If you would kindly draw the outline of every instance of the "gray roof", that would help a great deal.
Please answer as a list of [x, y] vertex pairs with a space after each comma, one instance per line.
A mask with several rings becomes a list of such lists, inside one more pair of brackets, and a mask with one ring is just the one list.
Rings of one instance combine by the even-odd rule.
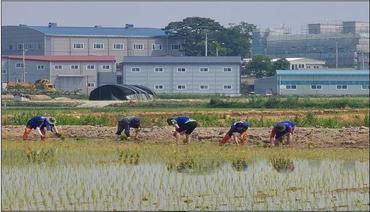
[[44, 26], [24, 26], [50, 36], [75, 36], [98, 37], [150, 37], [167, 36], [164, 30], [157, 28], [144, 28], [128, 27], [130, 28], [122, 27], [100, 27], [102, 26], [96, 27], [62, 27], [56, 26], [52, 27]]
[[128, 56], [123, 58], [123, 63], [139, 63], [160, 64], [166, 64], [170, 63], [175, 64], [183, 64], [188, 63], [192, 64], [197, 63], [201, 64], [208, 63], [206, 64], [213, 63], [241, 63], [241, 57], [239, 56], [206, 56], [208, 57], [202, 56], [164, 56], [160, 57], [144, 56]]

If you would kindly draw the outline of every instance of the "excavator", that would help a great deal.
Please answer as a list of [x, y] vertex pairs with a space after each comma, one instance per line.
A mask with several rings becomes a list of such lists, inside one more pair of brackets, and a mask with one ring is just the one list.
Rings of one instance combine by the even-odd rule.
[[56, 91], [55, 86], [52, 84], [51, 84], [49, 80], [45, 79], [39, 79], [41, 80], [37, 80], [35, 83], [31, 83], [25, 82], [17, 83], [14, 81], [9, 81], [7, 84], [6, 89], [9, 90], [22, 90], [26, 91], [43, 90], [52, 93]]

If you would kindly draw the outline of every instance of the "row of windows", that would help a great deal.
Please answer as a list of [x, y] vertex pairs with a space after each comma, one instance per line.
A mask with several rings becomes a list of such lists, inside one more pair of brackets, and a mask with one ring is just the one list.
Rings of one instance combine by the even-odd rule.
[[[292, 70], [295, 70], [305, 68], [305, 65], [303, 64], [292, 64], [291, 67]], [[309, 69], [313, 68], [314, 69], [318, 69], [320, 68], [319, 65], [306, 65], [306, 68]]]
[[[139, 67], [132, 67], [131, 70], [131, 72], [141, 72], [141, 68]], [[154, 72], [164, 72], [164, 68], [162, 67], [155, 67], [154, 70]], [[203, 67], [198, 70], [201, 72], [209, 72], [209, 68], [205, 67]], [[177, 72], [185, 72], [187, 71], [186, 68], [180, 67], [178, 67], [177, 70]], [[224, 72], [231, 72], [232, 70], [232, 68], [226, 67], [225, 69], [224, 67]]]
[[[41, 49], [42, 45], [39, 43], [28, 43], [22, 44], [24, 43], [19, 43], [14, 46], [13, 44], [9, 44], [8, 49], [10, 50], [17, 49], [15, 50], [32, 49]], [[114, 43], [113, 45], [113, 49], [120, 50], [126, 49], [124, 43]], [[83, 49], [85, 48], [85, 44], [83, 43], [73, 43], [72, 47], [75, 49]], [[156, 44], [152, 44], [152, 50], [162, 50], [162, 44], [158, 43], [154, 43]], [[104, 49], [104, 43], [94, 43], [93, 46], [94, 49]], [[138, 50], [143, 50], [144, 48], [144, 44], [133, 44], [133, 49]], [[171, 47], [172, 50], [178, 50], [182, 47], [181, 46], [180, 44], [172, 44]]]
[[43, 46], [39, 43], [28, 43], [22, 44], [24, 43], [19, 43], [14, 46], [13, 44], [9, 44], [8, 47], [9, 50], [13, 50], [14, 49], [19, 50], [28, 49], [26, 50], [33, 49], [41, 49], [42, 47]]
[[[180, 84], [176, 86], [176, 89], [179, 90], [186, 90], [187, 88], [186, 84]], [[154, 89], [158, 90], [162, 90], [164, 89], [164, 85], [154, 85]], [[207, 90], [209, 89], [209, 85], [200, 85], [199, 88], [201, 90]], [[232, 89], [232, 85], [223, 85], [223, 89], [226, 90], [230, 90]]]
[[[61, 70], [63, 69], [63, 65], [54, 65], [54, 70]], [[78, 65], [70, 65], [70, 69], [73, 70], [78, 70], [80, 66]], [[91, 70], [95, 70], [95, 65], [86, 65], [86, 69]], [[111, 66], [109, 65], [102, 65], [102, 69], [105, 70], [110, 70], [111, 68]], [[43, 65], [38, 65], [37, 68], [37, 70], [45, 70], [45, 66]], [[15, 66], [17, 68], [23, 68], [23, 63], [16, 63]]]
[[[293, 84], [289, 84], [285, 86], [285, 89], [290, 90], [295, 90], [297, 89], [297, 85]], [[312, 86], [311, 84], [311, 89], [314, 90], [322, 90], [323, 86], [322, 85], [314, 84]], [[346, 90], [348, 89], [348, 85], [336, 85], [336, 89], [339, 90]], [[365, 90], [368, 89], [370, 89], [370, 85], [362, 85], [361, 88]]]
[[[120, 50], [126, 49], [124, 43], [114, 43], [113, 45], [113, 49]], [[83, 43], [74, 43], [73, 46], [74, 49], [83, 49], [85, 48], [85, 44]], [[133, 49], [138, 50], [144, 50], [144, 44], [133, 44]], [[162, 50], [162, 44], [154, 43], [156, 44], [152, 44], [152, 50]], [[96, 49], [104, 49], [104, 43], [94, 43], [93, 48]], [[172, 44], [171, 47], [172, 50], [176, 50], [180, 49], [180, 45], [178, 44]]]

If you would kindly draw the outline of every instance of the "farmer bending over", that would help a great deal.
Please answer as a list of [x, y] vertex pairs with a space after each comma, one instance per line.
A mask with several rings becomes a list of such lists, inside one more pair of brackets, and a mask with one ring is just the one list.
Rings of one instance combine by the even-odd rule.
[[175, 131], [174, 131], [173, 135], [176, 139], [176, 144], [179, 144], [180, 136], [181, 135], [185, 133], [186, 139], [186, 141], [189, 145], [191, 142], [191, 134], [193, 131], [198, 125], [196, 121], [196, 120], [193, 119], [185, 116], [180, 116], [176, 117], [168, 118], [167, 121], [168, 125], [171, 125], [175, 127]]
[[129, 138], [130, 136], [130, 128], [134, 128], [135, 129], [135, 133], [134, 138], [136, 140], [138, 136], [139, 131], [141, 130], [140, 125], [140, 120], [138, 117], [132, 116], [127, 116], [129, 117], [124, 117], [122, 120], [118, 121], [117, 128], [117, 132], [115, 133], [117, 136], [117, 138], [119, 138], [123, 130], [124, 130], [125, 135]]
[[278, 145], [283, 142], [284, 138], [286, 137], [287, 139], [285, 144], [287, 145], [291, 143], [293, 140], [293, 135], [295, 124], [295, 123], [288, 121], [283, 121], [274, 125], [270, 137], [270, 142], [272, 146], [274, 145]]
[[55, 118], [51, 117], [37, 116], [35, 116], [28, 121], [23, 135], [23, 140], [27, 140], [28, 138], [28, 136], [32, 130], [32, 129], [36, 129], [36, 130], [39, 134], [41, 136], [41, 140], [45, 140], [46, 134], [45, 128], [49, 131], [50, 131], [56, 134], [56, 136], [60, 137], [61, 136], [55, 126], [56, 122]]
[[[235, 143], [239, 144], [239, 139], [242, 146], [244, 143], [248, 143], [248, 136], [247, 131], [249, 126], [248, 122], [244, 121], [236, 121], [234, 122], [233, 122], [230, 129], [227, 133], [219, 143], [220, 146], [224, 145], [227, 141], [228, 142], [232, 136]], [[239, 134], [239, 136], [236, 135]]]

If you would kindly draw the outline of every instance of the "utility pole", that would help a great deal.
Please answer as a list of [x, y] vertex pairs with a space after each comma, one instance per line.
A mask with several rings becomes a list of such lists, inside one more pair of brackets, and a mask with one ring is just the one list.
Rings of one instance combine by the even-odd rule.
[[23, 64], [22, 62], [23, 66], [23, 82], [26, 82], [25, 77], [26, 77], [26, 73], [25, 58], [25, 54], [26, 50], [23, 42], [22, 47], [23, 47], [22, 50], [22, 60]]
[[216, 45], [216, 56], [220, 56], [219, 55], [218, 51], [219, 53], [218, 48]]
[[338, 43], [336, 40], [335, 45], [335, 52], [336, 50], [335, 55], [336, 53], [336, 59], [335, 57], [336, 61], [336, 68], [338, 68]]
[[205, 38], [205, 56], [207, 56], [207, 50], [208, 52], [207, 48], [208, 36], [207, 38], [207, 33], [206, 31]]
[[363, 51], [361, 51], [362, 67], [362, 70], [366, 70], [365, 69], [364, 56]]

